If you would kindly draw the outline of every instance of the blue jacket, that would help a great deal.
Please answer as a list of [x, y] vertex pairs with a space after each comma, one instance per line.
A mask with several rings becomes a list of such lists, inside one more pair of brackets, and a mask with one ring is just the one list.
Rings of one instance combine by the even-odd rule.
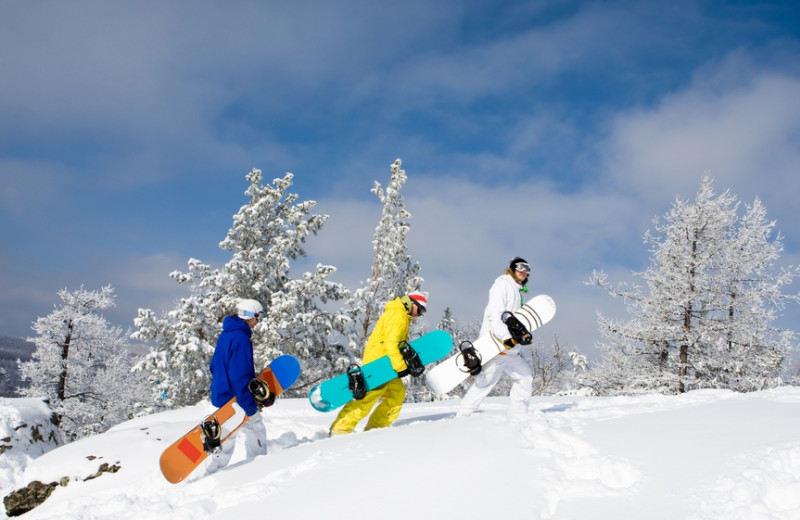
[[220, 407], [229, 401], [232, 397], [236, 397], [237, 402], [248, 415], [252, 415], [258, 412], [258, 407], [254, 398], [248, 389], [248, 384], [255, 376], [253, 353], [251, 338], [252, 331], [246, 322], [237, 316], [227, 316], [223, 322], [223, 331], [218, 338], [217, 345], [210, 364], [210, 368], [212, 380], [210, 389], [211, 393], [211, 401], [214, 406]]

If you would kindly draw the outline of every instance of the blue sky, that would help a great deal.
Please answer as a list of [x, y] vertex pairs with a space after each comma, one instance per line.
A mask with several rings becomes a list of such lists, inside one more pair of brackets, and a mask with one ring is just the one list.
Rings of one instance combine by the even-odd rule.
[[[543, 339], [589, 350], [598, 339], [594, 313], [621, 314], [621, 303], [585, 284], [593, 269], [604, 269], [613, 281], [625, 281], [650, 261], [642, 236], [677, 198], [693, 198], [705, 173], [713, 175], [718, 192], [728, 188], [746, 204], [759, 196], [784, 236], [783, 265], [800, 264], [800, 230], [796, 200], [800, 187], [800, 9], [791, 2], [579, 2], [413, 1], [392, 3], [361, 1], [106, 2], [0, 1], [0, 335], [31, 335], [31, 322], [53, 310], [59, 288], [115, 286], [118, 307], [106, 315], [112, 323], [130, 328], [138, 307], [166, 310], [184, 290], [167, 276], [194, 257], [221, 267], [228, 258], [218, 247], [245, 197], [246, 173], [258, 167], [267, 179], [295, 173], [293, 191], [331, 217], [320, 235], [309, 242], [309, 262], [337, 266], [336, 280], [353, 289], [370, 274], [371, 240], [381, 210], [370, 190], [376, 180], [385, 186], [393, 160], [401, 158], [409, 179], [402, 194], [413, 217], [408, 252], [420, 263], [434, 319], [448, 306], [463, 320], [480, 319], [490, 284], [515, 254], [526, 258], [534, 265], [533, 291], [552, 294], [560, 309]], [[800, 311], [789, 308], [782, 323], [800, 331]]]

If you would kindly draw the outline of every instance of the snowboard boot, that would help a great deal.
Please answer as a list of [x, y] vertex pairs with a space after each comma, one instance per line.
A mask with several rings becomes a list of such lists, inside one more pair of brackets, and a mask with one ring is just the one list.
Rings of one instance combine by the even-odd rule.
[[216, 417], [212, 417], [205, 420], [201, 425], [201, 430], [203, 434], [203, 447], [206, 452], [211, 453], [217, 453], [221, 448], [221, 429], [218, 421]]

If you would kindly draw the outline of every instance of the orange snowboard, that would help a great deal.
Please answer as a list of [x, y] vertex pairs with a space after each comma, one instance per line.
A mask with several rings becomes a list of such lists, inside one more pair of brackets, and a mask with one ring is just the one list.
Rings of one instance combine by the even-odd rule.
[[[203, 444], [204, 437], [199, 423], [190, 431], [167, 448], [160, 457], [160, 467], [163, 474], [170, 483], [178, 483], [182, 481], [208, 457], [209, 453], [205, 451]], [[300, 370], [299, 362], [293, 357], [286, 354], [278, 357], [260, 373], [256, 377], [267, 384], [272, 394], [279, 396], [295, 382], [299, 376]], [[221, 442], [225, 442], [237, 432], [248, 420], [246, 413], [235, 403], [237, 399], [233, 398], [206, 418], [216, 417], [222, 430]]]

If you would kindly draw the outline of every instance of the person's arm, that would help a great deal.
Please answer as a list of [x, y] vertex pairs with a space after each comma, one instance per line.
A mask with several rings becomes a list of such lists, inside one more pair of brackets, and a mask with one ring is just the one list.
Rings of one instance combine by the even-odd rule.
[[518, 297], [511, 284], [499, 280], [490, 288], [489, 295], [489, 301], [485, 312], [488, 320], [491, 332], [499, 339], [503, 341], [511, 337], [507, 327], [503, 322], [501, 318], [503, 312], [513, 309], [513, 298]]
[[229, 375], [233, 389], [235, 390], [237, 402], [242, 409], [249, 415], [253, 415], [260, 410], [252, 394], [248, 388], [249, 383], [255, 376], [255, 374], [252, 351], [252, 347], [241, 342], [237, 342], [232, 351], [229, 368]]
[[399, 350], [400, 343], [407, 340], [409, 331], [409, 319], [404, 310], [402, 311], [397, 311], [395, 315], [392, 315], [383, 332], [383, 336], [380, 340], [382, 344], [382, 349], [385, 354], [389, 356], [394, 369], [399, 372], [407, 369], [406, 364]]

